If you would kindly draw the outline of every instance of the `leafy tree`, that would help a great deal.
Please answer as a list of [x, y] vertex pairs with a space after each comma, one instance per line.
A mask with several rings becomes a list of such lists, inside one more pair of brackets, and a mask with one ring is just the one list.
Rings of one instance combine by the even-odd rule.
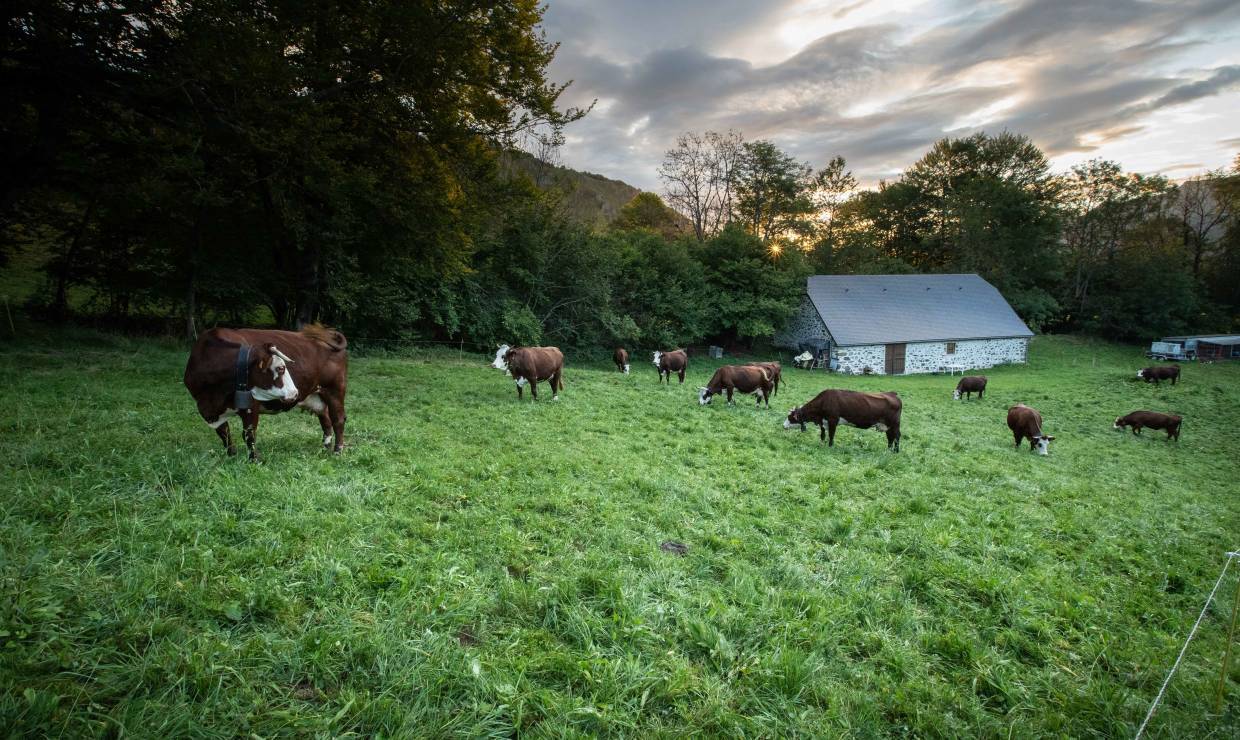
[[667, 206], [657, 194], [650, 192], [640, 192], [622, 208], [619, 214], [612, 224], [613, 228], [621, 230], [644, 229], [654, 232], [668, 239], [674, 239], [681, 235], [683, 220], [677, 213]]
[[741, 156], [733, 178], [735, 195], [735, 219], [763, 242], [792, 233], [805, 234], [809, 231], [809, 220], [813, 212], [814, 205], [809, 193], [811, 185], [812, 169], [779, 149], [768, 140], [743, 143]]
[[732, 223], [703, 246], [702, 260], [705, 265], [712, 307], [712, 333], [727, 340], [750, 339], [772, 335], [791, 317], [799, 303], [804, 279], [808, 273], [803, 264], [793, 259], [787, 263], [777, 262], [773, 253], [756, 235], [749, 233], [738, 224]]

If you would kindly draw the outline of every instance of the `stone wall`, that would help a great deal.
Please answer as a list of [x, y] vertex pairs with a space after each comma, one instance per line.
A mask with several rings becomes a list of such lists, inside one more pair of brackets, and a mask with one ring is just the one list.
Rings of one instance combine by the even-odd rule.
[[838, 347], [832, 351], [832, 357], [838, 364], [837, 371], [848, 374], [863, 374], [868, 367], [870, 373], [883, 374], [885, 365], [885, 345], [865, 345], [861, 346]]
[[[1023, 363], [1027, 360], [1027, 339], [968, 340], [957, 341], [954, 354], [947, 354], [946, 342], [910, 343], [906, 345], [905, 374], [939, 372], [947, 365], [958, 365], [967, 369], [986, 368], [1004, 364]], [[837, 347], [832, 354], [838, 362], [838, 371], [860, 375], [868, 366], [873, 374], [884, 374], [886, 351], [885, 345]]]
[[797, 311], [789, 320], [783, 329], [775, 334], [772, 341], [775, 346], [792, 350], [800, 351], [802, 345], [826, 346], [831, 341], [831, 337], [817, 310], [808, 296], [803, 296]]

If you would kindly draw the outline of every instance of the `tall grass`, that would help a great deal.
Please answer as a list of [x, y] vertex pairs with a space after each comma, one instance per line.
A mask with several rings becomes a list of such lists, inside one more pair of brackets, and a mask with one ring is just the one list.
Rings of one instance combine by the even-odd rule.
[[[1035, 339], [1030, 365], [994, 369], [985, 401], [953, 402], [947, 377], [857, 378], [793, 371], [771, 410], [695, 402], [714, 365], [694, 357], [685, 386], [659, 387], [646, 353], [634, 353], [633, 375], [572, 363], [560, 402], [517, 403], [512, 383], [476, 355], [442, 352], [354, 358], [350, 381], [348, 448], [339, 458], [318, 452], [318, 423], [299, 413], [263, 418], [258, 435], [265, 466], [225, 457], [179, 382], [186, 353], [166, 344], [79, 334], [4, 348], [0, 360], [0, 724], [12, 734], [163, 736], [629, 734], [865, 736], [1126, 736], [1139, 723], [1240, 528], [1240, 365], [1187, 366], [1179, 386], [1140, 384], [1138, 350], [1068, 338]], [[1155, 738], [1240, 735], [1240, 667], [1232, 667], [1226, 713], [1210, 714], [1233, 579], [1206, 621], [1150, 730]], [[902, 453], [890, 455], [879, 432], [840, 428], [834, 449], [780, 425], [786, 409], [828, 386], [899, 391], [905, 402]], [[1046, 458], [1013, 449], [1004, 410], [1018, 400], [1039, 408], [1055, 441]], [[1181, 443], [1111, 431], [1112, 419], [1140, 407], [1185, 415]], [[683, 558], [659, 549], [667, 539], [689, 546]]]

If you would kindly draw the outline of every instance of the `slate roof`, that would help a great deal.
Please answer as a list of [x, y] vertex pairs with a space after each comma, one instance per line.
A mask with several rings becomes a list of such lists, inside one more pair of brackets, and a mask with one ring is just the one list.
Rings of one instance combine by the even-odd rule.
[[807, 282], [807, 293], [838, 346], [953, 340], [1032, 337], [1032, 333], [995, 288], [976, 274], [949, 274], [945, 275], [874, 275], [810, 276]]

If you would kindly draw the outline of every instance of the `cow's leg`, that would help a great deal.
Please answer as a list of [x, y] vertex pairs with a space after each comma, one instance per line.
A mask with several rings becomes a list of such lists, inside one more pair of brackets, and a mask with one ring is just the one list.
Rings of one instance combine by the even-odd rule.
[[519, 382], [516, 386], [519, 401], [523, 399], [523, 387]]
[[833, 447], [834, 438], [839, 421], [839, 417], [832, 417], [828, 419], [828, 447]]
[[[321, 394], [327, 407], [327, 411], [330, 416], [331, 430], [334, 441], [333, 452], [339, 454], [344, 448], [344, 430], [347, 418], [343, 393], [333, 392]], [[328, 447], [328, 429], [324, 428], [324, 447]]]
[[260, 415], [255, 407], [241, 413], [243, 426], [243, 437], [246, 443], [249, 454], [250, 461], [255, 462], [261, 462], [260, 458], [256, 450], [256, 433]]
[[330, 449], [332, 440], [333, 430], [330, 413], [326, 409], [317, 415], [321, 428], [323, 436], [322, 443], [324, 450]]
[[557, 370], [551, 379], [551, 385], [553, 394], [552, 399], [554, 401], [558, 401], [558, 392], [563, 390], [562, 375], [562, 370]]
[[886, 432], [889, 450], [893, 450], [895, 452], [899, 452], [899, 433], [897, 429], [889, 426]]
[[1014, 431], [1015, 446], [1018, 450], [1022, 441], [1022, 437], [1023, 437], [1022, 433], [1018, 431]]
[[532, 399], [537, 402], [537, 379], [532, 377], [529, 381], [529, 386], [531, 390]]
[[[684, 383], [686, 371], [682, 369], [678, 371], [679, 385]], [[669, 373], [669, 386], [670, 384], [670, 371]]]
[[726, 396], [728, 404], [734, 404], [733, 397], [733, 389], [730, 385], [726, 390]]
[[236, 455], [236, 450], [232, 441], [230, 428], [227, 419], [230, 411], [226, 406], [203, 399], [197, 402], [200, 414], [208, 425], [213, 428], [223, 443], [228, 455]]
[[979, 391], [979, 400], [983, 399], [985, 390], [984, 388], [980, 390]]

